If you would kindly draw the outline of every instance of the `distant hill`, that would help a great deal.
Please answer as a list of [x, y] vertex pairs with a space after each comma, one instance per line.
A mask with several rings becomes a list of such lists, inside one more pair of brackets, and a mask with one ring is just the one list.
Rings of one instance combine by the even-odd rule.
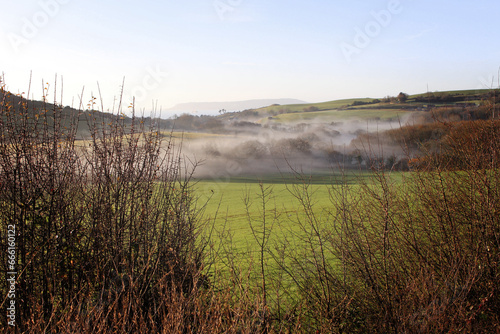
[[417, 107], [421, 104], [450, 105], [462, 102], [478, 102], [487, 98], [492, 94], [490, 89], [466, 90], [448, 91], [430, 92], [412, 95], [409, 95], [405, 103], [397, 103], [396, 97], [374, 98], [356, 98], [335, 100], [317, 103], [295, 103], [286, 105], [276, 106], [269, 105], [256, 110], [261, 114], [275, 113], [290, 113], [347, 109], [372, 109], [381, 107], [393, 109], [407, 109], [413, 107]]
[[[236, 132], [245, 125], [278, 127], [282, 125], [317, 122], [324, 123], [340, 122], [344, 120], [398, 120], [403, 116], [418, 112], [426, 114], [430, 109], [444, 107], [454, 107], [464, 111], [473, 119], [486, 117], [482, 106], [485, 101], [489, 100], [496, 104], [500, 101], [499, 90], [465, 90], [460, 91], [429, 92], [421, 94], [407, 95], [405, 101], [399, 101], [397, 97], [371, 98], [360, 98], [336, 100], [318, 103], [309, 103], [294, 99], [260, 99], [243, 101], [223, 102], [188, 103], [180, 104], [167, 110], [179, 116], [168, 119], [158, 119], [152, 120], [146, 116], [146, 124], [154, 123], [159, 129], [167, 131], [173, 129], [181, 131], [216, 133], [225, 134], [228, 126], [233, 127]], [[10, 105], [15, 114], [19, 114], [22, 104], [26, 107], [30, 117], [36, 117], [40, 110], [47, 110], [48, 122], [52, 123], [52, 115], [55, 110], [61, 113], [61, 126], [68, 127], [77, 120], [77, 139], [85, 139], [90, 137], [88, 121], [95, 118], [98, 123], [106, 124], [118, 120], [127, 126], [132, 123], [132, 119], [126, 116], [95, 111], [89, 112], [38, 101], [28, 100], [0, 89], [0, 103], [4, 111], [3, 105]], [[6, 116], [2, 112], [0, 120], [4, 120]], [[458, 113], [450, 109], [447, 113]], [[219, 114], [220, 109], [225, 111]]]
[[[52, 127], [54, 120], [54, 112], [59, 113], [60, 117], [59, 121], [62, 128], [69, 128], [76, 123], [77, 130], [76, 139], [87, 139], [91, 136], [89, 126], [89, 122], [93, 119], [99, 124], [106, 124], [120, 120], [124, 126], [129, 126], [132, 122], [132, 118], [124, 115], [119, 115], [95, 110], [89, 111], [84, 111], [69, 107], [41, 101], [27, 99], [18, 95], [0, 89], [0, 109], [2, 113], [0, 113], [0, 120], [6, 121], [8, 116], [3, 113], [8, 110], [14, 115], [12, 120], [21, 122], [20, 114], [26, 112], [29, 118], [34, 118], [42, 114], [47, 117], [48, 124]], [[170, 129], [172, 126], [172, 122], [168, 120], [161, 120], [157, 119], [155, 122], [161, 129]], [[151, 120], [147, 116], [145, 120]]]
[[470, 113], [471, 109], [475, 109], [469, 116], [473, 118], [484, 117], [482, 113], [484, 108], [478, 107], [488, 100], [495, 101], [494, 96], [498, 94], [498, 90], [482, 89], [476, 90], [466, 90], [431, 92], [412, 95], [403, 94], [407, 97], [401, 102], [397, 96], [378, 98], [359, 98], [336, 100], [318, 103], [294, 104], [274, 106], [273, 105], [256, 109], [255, 114], [263, 118], [258, 123], [265, 124], [270, 122], [275, 123], [308, 122], [312, 120], [324, 122], [336, 122], [351, 119], [397, 120], [400, 116], [419, 111], [428, 111], [434, 108], [446, 107], [467, 108], [465, 113]]
[[265, 107], [275, 104], [283, 105], [296, 104], [304, 104], [308, 102], [295, 99], [256, 99], [252, 100], [238, 101], [214, 102], [200, 102], [184, 103], [178, 104], [173, 107], [166, 110], [167, 112], [180, 114], [183, 113], [194, 113], [216, 115], [220, 110], [224, 110], [227, 112], [234, 112]]

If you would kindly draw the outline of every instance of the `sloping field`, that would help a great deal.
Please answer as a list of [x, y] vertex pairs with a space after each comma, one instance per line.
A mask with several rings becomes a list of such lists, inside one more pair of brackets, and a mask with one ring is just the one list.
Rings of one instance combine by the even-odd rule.
[[[198, 201], [199, 205], [207, 204], [205, 211], [205, 217], [214, 221], [216, 231], [220, 233], [224, 232], [226, 236], [230, 235], [230, 240], [232, 248], [239, 253], [251, 253], [259, 251], [256, 240], [252, 237], [251, 222], [260, 230], [262, 229], [263, 205], [261, 188], [258, 183], [242, 183], [238, 182], [218, 183], [211, 181], [201, 181], [194, 187], [199, 197]], [[271, 234], [276, 237], [281, 235], [287, 231], [296, 229], [294, 222], [298, 215], [304, 215], [298, 200], [291, 194], [295, 186], [282, 184], [262, 184], [265, 190], [266, 216], [268, 223], [268, 228], [272, 228]], [[310, 189], [313, 194], [315, 209], [319, 212], [331, 206], [327, 185], [311, 185]]]
[[314, 119], [323, 122], [330, 122], [334, 121], [358, 119], [377, 120], [397, 120], [397, 118], [406, 114], [410, 111], [399, 109], [380, 109], [359, 108], [355, 109], [342, 109], [311, 112], [291, 113], [283, 114], [272, 117], [273, 121], [286, 123], [291, 122], [309, 121]]
[[[434, 92], [430, 92], [433, 94], [441, 95], [443, 94], [447, 94], [453, 96], [461, 96], [468, 97], [476, 95], [485, 94], [491, 91], [491, 89], [479, 89], [475, 90], [456, 90], [452, 91]], [[420, 94], [410, 95], [408, 100], [411, 100], [415, 98], [427, 96], [426, 95], [430, 93], [422, 93]]]
[[[264, 210], [263, 201], [264, 196], [266, 215], [270, 226], [274, 223], [272, 234], [276, 237], [295, 231], [300, 227], [296, 223], [304, 217], [304, 208], [298, 197], [307, 195], [318, 217], [326, 215], [333, 207], [330, 194], [331, 189], [342, 183], [348, 183], [352, 187], [358, 187], [360, 182], [364, 182], [371, 177], [371, 172], [358, 172], [345, 175], [335, 174], [314, 175], [310, 177], [304, 176], [303, 180], [297, 179], [292, 175], [273, 175], [232, 177], [226, 182], [219, 182], [207, 179], [199, 180], [194, 186], [198, 207], [204, 206], [204, 216], [214, 222], [216, 230], [220, 231], [224, 229], [232, 235], [232, 244], [235, 249], [242, 252], [257, 251], [257, 244], [253, 237], [249, 221], [259, 227], [262, 223], [262, 218]], [[398, 179], [400, 174], [395, 174], [394, 178]]]
[[257, 109], [258, 112], [262, 114], [267, 114], [275, 112], [277, 113], [281, 111], [290, 112], [301, 112], [305, 109], [313, 107], [319, 110], [329, 110], [336, 109], [350, 105], [351, 105], [356, 101], [366, 102], [370, 102], [374, 99], [370, 98], [356, 98], [352, 99], [346, 99], [330, 101], [318, 103], [302, 104], [280, 105], [275, 105]]
[[232, 137], [229, 135], [219, 134], [203, 132], [173, 131], [175, 132], [161, 132], [161, 136], [168, 137], [172, 136], [172, 138], [188, 140], [193, 139], [217, 138], [219, 138]]

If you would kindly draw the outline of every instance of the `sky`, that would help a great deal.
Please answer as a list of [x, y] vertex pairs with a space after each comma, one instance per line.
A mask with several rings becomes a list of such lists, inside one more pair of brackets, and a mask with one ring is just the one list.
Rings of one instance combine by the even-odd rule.
[[138, 1], [84, 0], [32, 0], [14, 1], [0, 0], [0, 69], [7, 87], [11, 92], [29, 94], [30, 98], [40, 99], [45, 91], [49, 100], [74, 107], [85, 106], [96, 97], [99, 109], [116, 111], [121, 96], [124, 113], [130, 111], [128, 107], [135, 97], [135, 107], [147, 115], [154, 109], [159, 112], [180, 103], [248, 100], [252, 99], [291, 98], [312, 102], [321, 102], [344, 98], [393, 96], [402, 91], [411, 94], [433, 91], [499, 87], [500, 43], [498, 32], [499, 0], [429, 0], [191, 0]]

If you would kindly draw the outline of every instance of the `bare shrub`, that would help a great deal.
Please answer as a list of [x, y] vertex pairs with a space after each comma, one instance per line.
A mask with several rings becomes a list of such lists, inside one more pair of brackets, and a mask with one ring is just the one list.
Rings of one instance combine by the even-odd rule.
[[238, 158], [245, 159], [255, 159], [264, 157], [268, 152], [267, 147], [258, 140], [248, 140], [238, 145], [233, 151], [232, 155]]
[[393, 175], [375, 154], [366, 152], [372, 172], [369, 178], [360, 178], [358, 184], [350, 185], [344, 174], [329, 188], [333, 209], [326, 211], [317, 208], [306, 177], [298, 174], [298, 185], [290, 185], [290, 190], [301, 204], [303, 214], [297, 216], [290, 224], [294, 224], [294, 246], [287, 237], [281, 241], [282, 257], [274, 257], [278, 266], [286, 273], [298, 293], [295, 306], [301, 305], [302, 315], [301, 326], [309, 331], [330, 332], [418, 333], [423, 332], [497, 332], [500, 325], [498, 287], [500, 283], [500, 232], [499, 228], [500, 178], [498, 171], [498, 145], [500, 141], [497, 121], [486, 121], [451, 123], [444, 124], [448, 135], [441, 139], [441, 150], [434, 150], [421, 158], [427, 163], [408, 173]]
[[[9, 93], [2, 91], [0, 129], [1, 235], [0, 248], [6, 249], [7, 225], [16, 226], [16, 267], [17, 271], [16, 310], [16, 324], [21, 332], [147, 332], [169, 332], [173, 323], [183, 330], [191, 326], [196, 308], [195, 297], [208, 282], [202, 274], [204, 242], [199, 237], [201, 219], [195, 207], [189, 181], [190, 175], [183, 164], [180, 153], [171, 142], [164, 143], [156, 129], [146, 127], [143, 119], [133, 118], [129, 126], [118, 118], [111, 121], [101, 113], [86, 111], [91, 137], [83, 142], [75, 140], [78, 119], [63, 120], [66, 115], [58, 105], [45, 103], [41, 109], [36, 109], [26, 100], [13, 99]], [[7, 258], [2, 251], [1, 270], [7, 272]], [[2, 291], [6, 291], [6, 280], [1, 280]], [[2, 300], [2, 308], [8, 300], [6, 296]], [[1, 323], [6, 326], [6, 318], [2, 316]]]

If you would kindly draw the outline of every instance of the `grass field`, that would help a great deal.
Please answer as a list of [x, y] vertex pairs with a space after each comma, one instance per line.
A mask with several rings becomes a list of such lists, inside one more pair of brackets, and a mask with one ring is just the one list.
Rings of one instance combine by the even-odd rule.
[[[318, 108], [318, 111], [329, 111], [350, 106], [356, 101], [365, 102], [372, 102], [375, 98], [353, 98], [349, 99], [343, 99], [324, 102], [316, 103], [281, 105], [277, 105], [256, 109], [260, 114], [267, 114], [283, 110], [287, 113], [299, 113], [310, 107], [314, 107]], [[485, 89], [478, 89], [476, 90], [459, 90], [453, 91], [431, 92], [434, 94], [448, 94], [454, 96], [462, 96], [466, 97], [474, 95], [486, 93], [491, 90]], [[408, 102], [412, 102], [416, 98], [424, 96], [429, 93], [422, 93], [422, 94], [409, 95]], [[371, 105], [372, 106], [377, 106], [383, 109], [383, 103]], [[357, 107], [363, 107], [362, 105]]]
[[206, 139], [213, 138], [218, 138], [233, 137], [230, 135], [221, 134], [213, 133], [201, 132], [179, 131], [161, 131], [160, 135], [165, 138], [169, 138], [171, 137], [175, 139], [188, 140]]
[[[222, 282], [233, 273], [239, 272], [247, 277], [253, 285], [258, 286], [261, 278], [261, 272], [258, 268], [261, 260], [265, 263], [267, 275], [278, 277], [279, 268], [273, 259], [277, 251], [285, 241], [289, 245], [293, 245], [293, 251], [301, 251], [306, 248], [301, 246], [301, 236], [305, 234], [304, 229], [300, 222], [305, 220], [305, 211], [295, 194], [305, 194], [306, 185], [296, 181], [292, 177], [284, 178], [273, 175], [262, 177], [233, 177], [227, 182], [217, 182], [210, 180], [199, 180], [195, 186], [195, 193], [198, 197], [198, 206], [205, 205], [204, 216], [213, 225], [214, 229], [212, 240], [218, 254], [214, 259], [215, 263], [211, 270], [215, 270], [223, 275]], [[329, 190], [328, 176], [321, 176], [311, 180], [307, 193], [311, 195], [314, 212], [319, 216], [331, 209]], [[289, 293], [295, 297], [295, 288], [288, 276], [281, 279], [281, 284], [289, 287]], [[261, 259], [259, 243], [263, 243], [263, 238], [267, 238], [265, 242], [265, 251]]]
[[258, 109], [257, 110], [259, 113], [266, 114], [273, 112], [277, 112], [282, 109], [286, 109], [288, 113], [289, 112], [302, 112], [305, 108], [314, 107], [318, 108], [320, 110], [331, 110], [340, 108], [345, 106], [350, 105], [356, 101], [370, 102], [374, 99], [371, 98], [356, 98], [352, 99], [346, 99], [330, 101], [318, 103], [298, 104], [284, 105], [274, 106], [270, 106]]
[[[260, 184], [251, 180], [232, 180], [226, 183], [220, 183], [206, 180], [198, 182], [195, 187], [199, 198], [199, 205], [206, 203], [205, 212], [205, 217], [215, 221], [216, 228], [221, 231], [224, 226], [232, 235], [232, 241], [235, 248], [242, 251], [255, 248], [255, 241], [251, 236], [251, 229], [248, 220], [257, 221], [262, 220], [263, 205]], [[300, 204], [291, 192], [293, 188], [301, 185], [291, 185], [278, 181], [278, 183], [262, 183], [266, 196], [266, 212], [278, 215], [281, 221], [286, 221], [295, 216], [301, 211]], [[309, 186], [313, 193], [315, 206], [319, 211], [329, 206], [330, 202], [327, 185], [314, 184]]]
[[[238, 176], [233, 177], [226, 182], [218, 182], [211, 180], [198, 180], [194, 186], [198, 207], [204, 206], [204, 216], [214, 224], [215, 230], [219, 232], [214, 235], [216, 240], [226, 243], [231, 243], [232, 251], [247, 256], [258, 251], [258, 244], [252, 233], [252, 224], [258, 231], [262, 231], [263, 213], [266, 209], [267, 228], [272, 228], [270, 240], [270, 245], [283, 238], [287, 238], [295, 243], [304, 232], [304, 224], [307, 219], [305, 209], [300, 197], [305, 195], [315, 215], [324, 224], [330, 224], [328, 216], [335, 212], [330, 193], [334, 189], [343, 183], [348, 184], [354, 189], [371, 178], [371, 173], [366, 171], [348, 173], [343, 176], [339, 174], [320, 174], [297, 179], [294, 175]], [[396, 173], [391, 177], [396, 181], [401, 178], [401, 173]], [[222, 233], [229, 239], [223, 241]], [[265, 209], [263, 202], [264, 197]]]
[[[334, 172], [300, 177], [290, 174], [283, 175], [271, 174], [260, 176], [243, 176], [233, 177], [224, 182], [218, 182], [211, 180], [198, 180], [194, 186], [198, 207], [204, 206], [204, 216], [213, 227], [212, 242], [217, 252], [210, 270], [215, 270], [220, 274], [219, 281], [223, 282], [233, 275], [244, 275], [249, 284], [258, 287], [261, 283], [262, 275], [261, 266], [263, 262], [268, 279], [277, 280], [286, 292], [286, 298], [294, 299], [298, 297], [297, 286], [289, 274], [284, 273], [281, 265], [291, 268], [298, 266], [310, 266], [317, 260], [319, 243], [325, 242], [324, 255], [330, 269], [341, 265], [332, 244], [329, 244], [328, 235], [335, 232], [338, 220], [336, 206], [338, 200], [333, 193], [340, 189], [340, 184], [346, 184], [355, 193], [361, 190], [362, 184], [370, 184], [373, 174], [368, 171], [352, 171], [343, 175]], [[404, 173], [397, 172], [390, 175], [391, 181], [400, 182]]]
[[[491, 91], [491, 89], [477, 89], [473, 90], [457, 90], [438, 92], [432, 92], [430, 93], [437, 94], [448, 94], [453, 96], [460, 95], [464, 96], [468, 96], [487, 93]], [[408, 100], [411, 100], [418, 97], [422, 97], [427, 95], [429, 93], [422, 93], [420, 94], [410, 95]]]
[[347, 109], [337, 110], [331, 110], [311, 112], [291, 113], [283, 114], [273, 117], [274, 121], [286, 123], [289, 122], [297, 122], [316, 119], [319, 122], [328, 122], [345, 120], [356, 119], [378, 119], [383, 120], [396, 119], [408, 112], [398, 109], [370, 109], [366, 108], [361, 108], [346, 110]]

